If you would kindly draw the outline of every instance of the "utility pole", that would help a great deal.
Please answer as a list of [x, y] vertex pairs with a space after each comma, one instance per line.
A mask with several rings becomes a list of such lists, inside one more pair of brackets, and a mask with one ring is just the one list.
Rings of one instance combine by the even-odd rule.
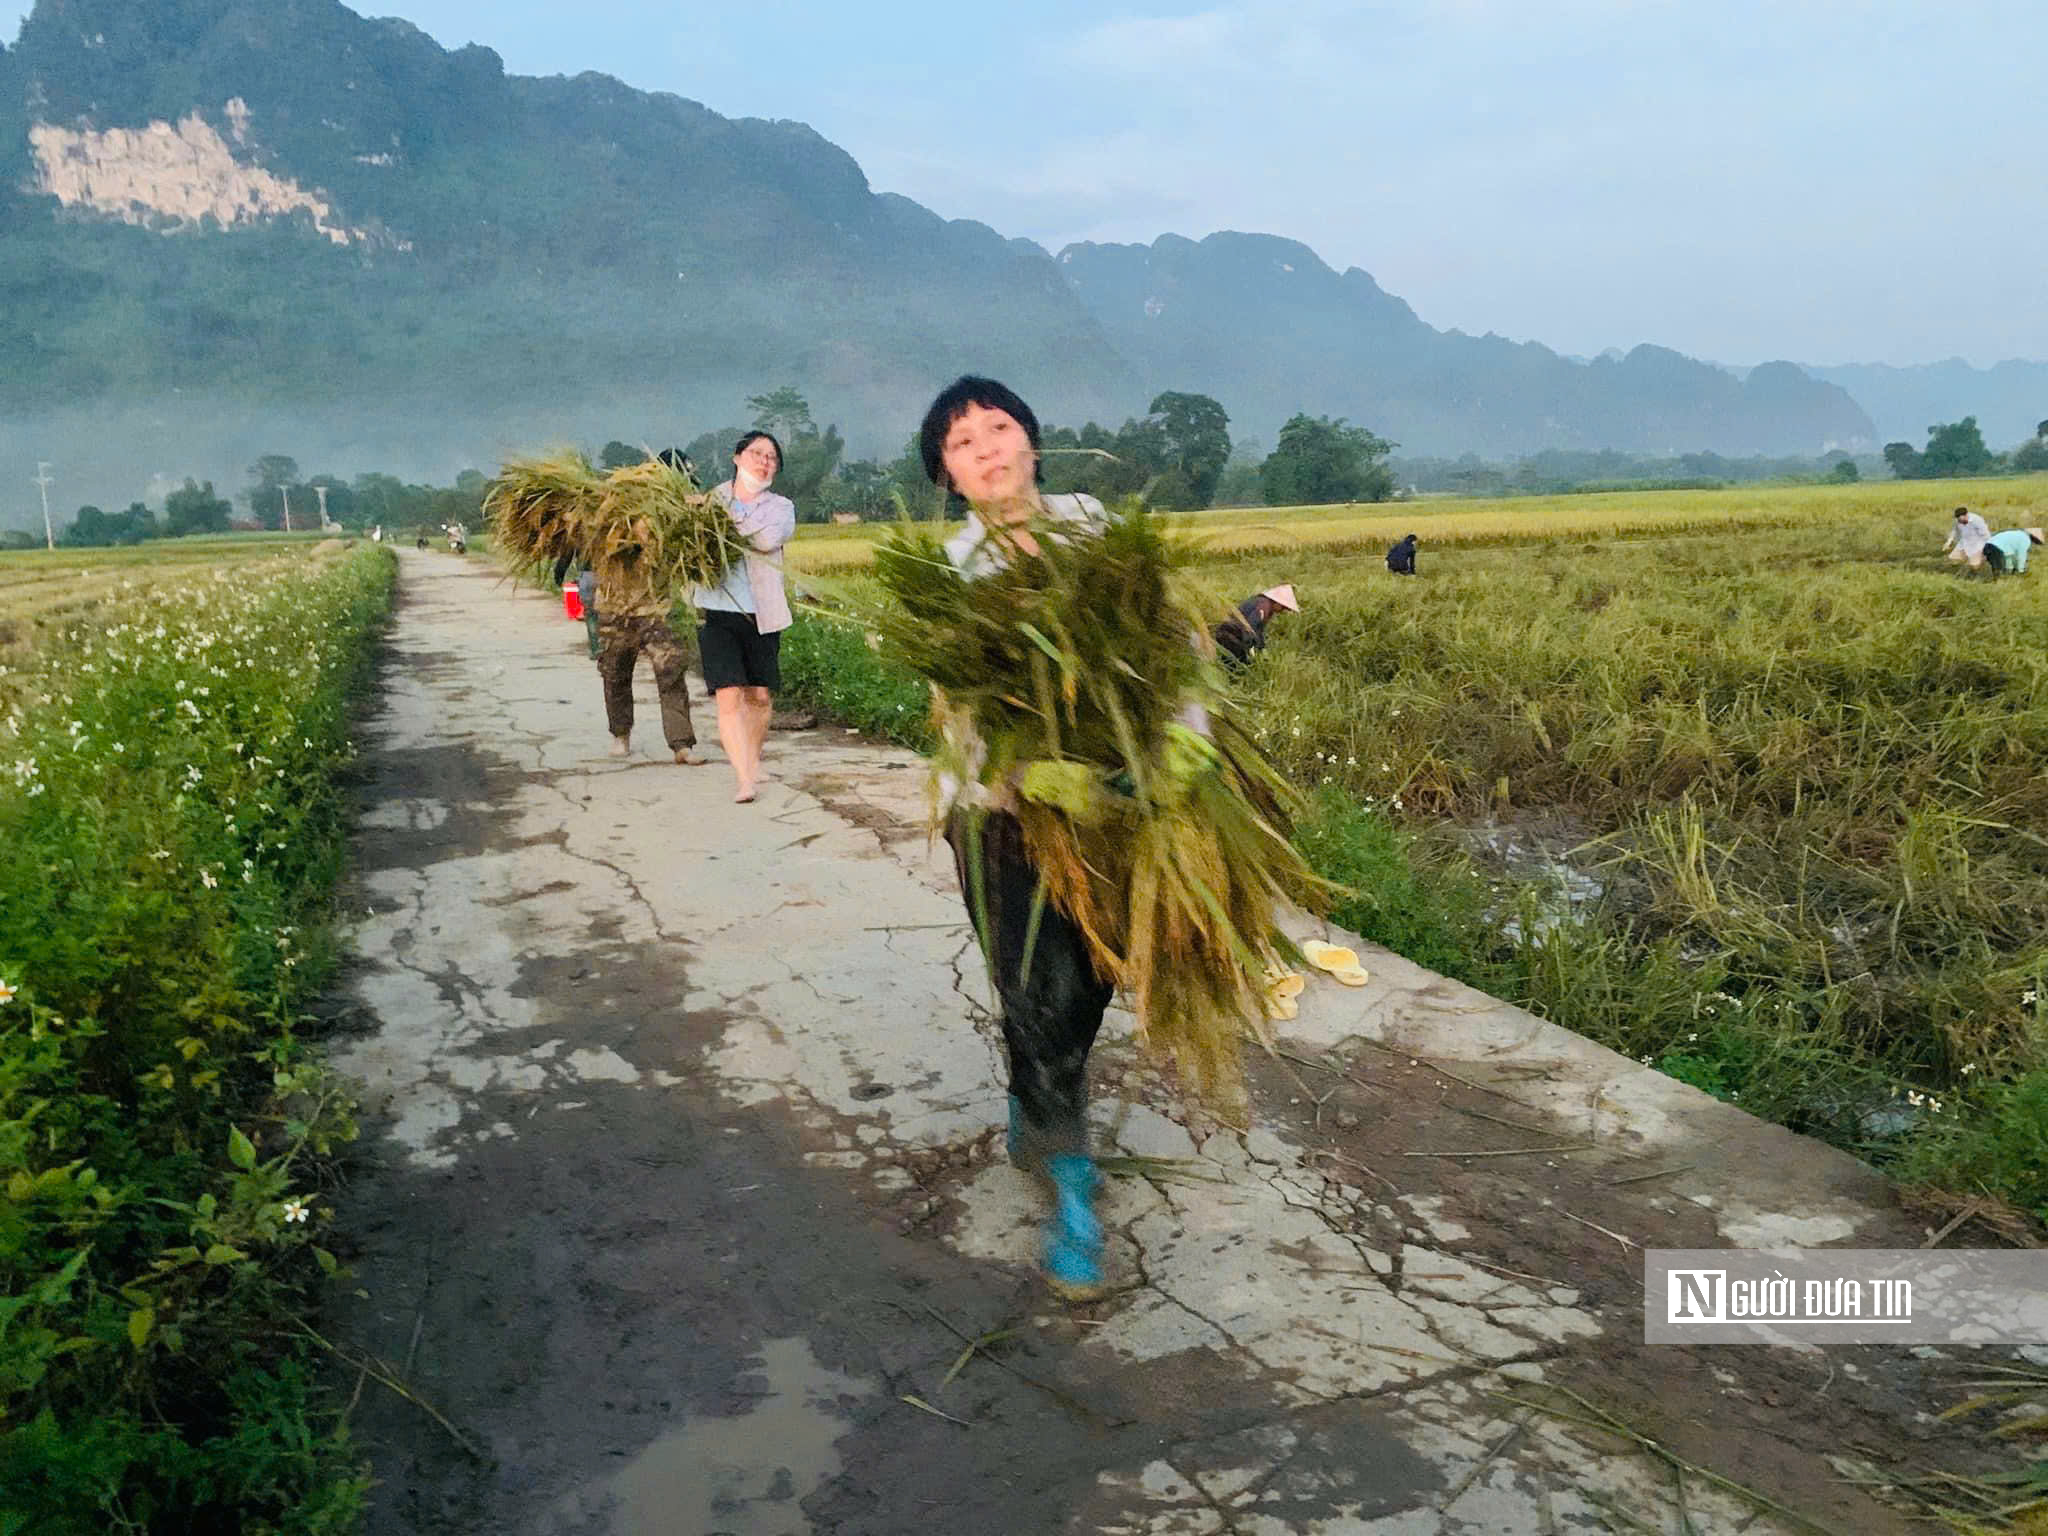
[[289, 491], [288, 486], [280, 486], [280, 492], [283, 510], [283, 531], [288, 533], [292, 531], [291, 527], [289, 501]]
[[320, 523], [323, 532], [328, 525], [327, 506], [327, 497], [328, 487], [322, 483], [314, 486], [319, 505]]
[[50, 550], [54, 551], [54, 538], [48, 505], [47, 492], [48, 485], [54, 481], [48, 473], [50, 466], [48, 462], [38, 461], [38, 477], [32, 477], [32, 482], [39, 486], [46, 531], [46, 547]]

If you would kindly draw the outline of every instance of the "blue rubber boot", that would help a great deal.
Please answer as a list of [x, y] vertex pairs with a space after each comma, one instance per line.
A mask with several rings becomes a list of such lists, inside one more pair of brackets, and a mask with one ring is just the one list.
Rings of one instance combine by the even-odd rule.
[[1043, 1259], [1046, 1276], [1054, 1290], [1070, 1299], [1083, 1299], [1101, 1292], [1104, 1286], [1102, 1262], [1103, 1232], [1093, 1207], [1100, 1179], [1090, 1157], [1070, 1153], [1053, 1157], [1046, 1169], [1053, 1187], [1054, 1207], [1045, 1227]]

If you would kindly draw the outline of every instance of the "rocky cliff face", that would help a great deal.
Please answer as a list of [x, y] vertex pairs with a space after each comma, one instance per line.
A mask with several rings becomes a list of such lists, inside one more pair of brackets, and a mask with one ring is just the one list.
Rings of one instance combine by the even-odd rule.
[[[343, 247], [370, 238], [369, 232], [340, 225], [329, 200], [261, 167], [238, 161], [227, 140], [195, 110], [176, 124], [156, 120], [139, 129], [70, 128], [47, 122], [32, 122], [27, 133], [34, 164], [33, 192], [55, 198], [61, 209], [104, 216], [148, 228], [173, 231], [210, 225], [223, 230], [304, 214], [316, 233]], [[222, 106], [237, 144], [247, 146], [248, 108], [238, 97]]]

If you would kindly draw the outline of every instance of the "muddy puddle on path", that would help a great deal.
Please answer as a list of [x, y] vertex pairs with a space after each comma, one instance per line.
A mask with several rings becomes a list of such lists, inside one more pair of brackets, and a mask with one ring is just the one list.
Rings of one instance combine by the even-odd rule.
[[760, 1350], [759, 1370], [738, 1382], [738, 1391], [760, 1390], [754, 1409], [738, 1417], [701, 1419], [654, 1442], [614, 1481], [614, 1536], [809, 1536], [813, 1527], [799, 1503], [843, 1470], [835, 1442], [847, 1431], [841, 1400], [873, 1396], [874, 1385], [820, 1366], [803, 1338], [765, 1340]]

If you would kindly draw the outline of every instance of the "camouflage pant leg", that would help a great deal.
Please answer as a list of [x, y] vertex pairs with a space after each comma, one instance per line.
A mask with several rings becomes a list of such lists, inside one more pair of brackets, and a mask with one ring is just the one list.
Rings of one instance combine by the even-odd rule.
[[601, 680], [609, 733], [615, 737], [630, 736], [633, 724], [632, 674], [638, 658], [639, 649], [632, 619], [601, 615], [598, 623], [596, 663]]
[[672, 751], [696, 745], [696, 736], [690, 714], [685, 672], [687, 653], [664, 618], [645, 616], [615, 616], [599, 614], [597, 664], [603, 685], [608, 727], [614, 737], [630, 736], [634, 715], [632, 688], [633, 669], [644, 652], [655, 675], [665, 741]]
[[688, 653], [665, 619], [641, 620], [644, 627], [642, 645], [655, 675], [665, 740], [672, 751], [694, 746], [697, 739], [690, 713], [686, 674]]

